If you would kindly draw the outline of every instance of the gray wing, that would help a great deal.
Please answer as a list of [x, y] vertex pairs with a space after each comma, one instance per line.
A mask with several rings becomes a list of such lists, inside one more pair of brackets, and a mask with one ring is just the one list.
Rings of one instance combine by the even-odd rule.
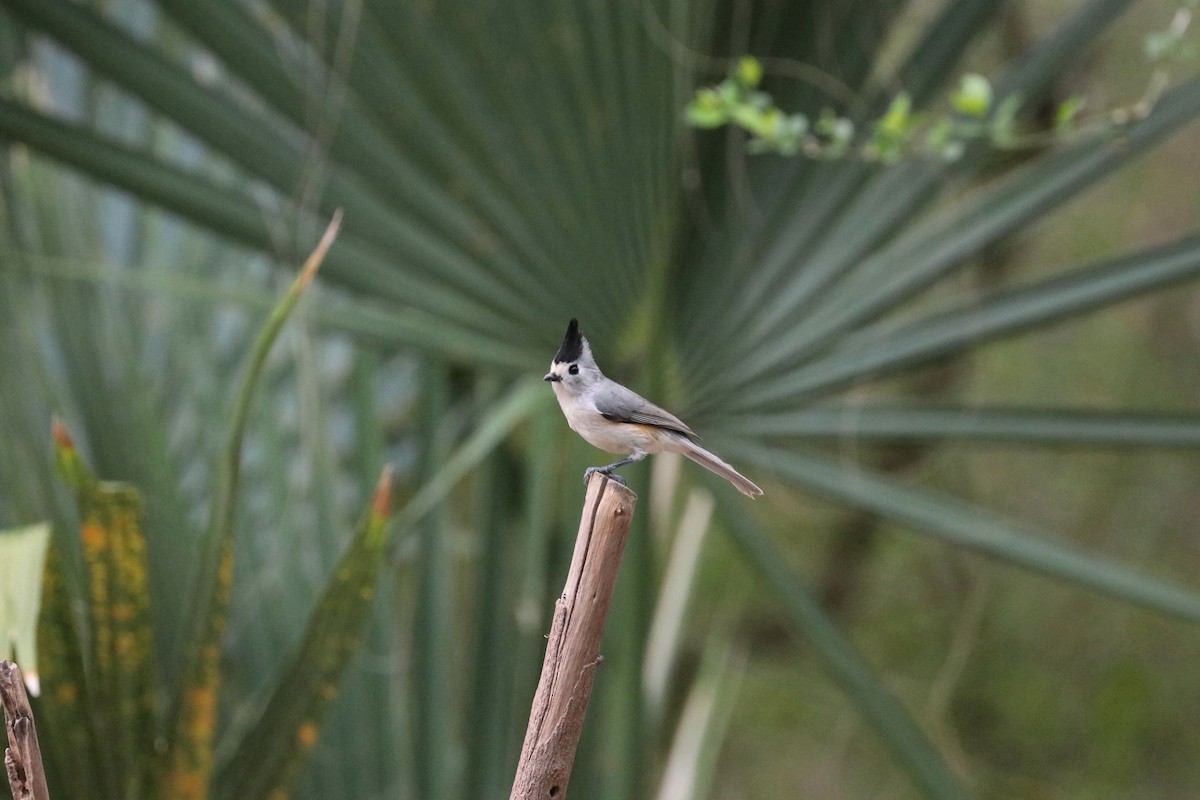
[[606, 419], [613, 422], [648, 424], [674, 431], [693, 439], [700, 439], [688, 426], [671, 413], [657, 406], [631, 390], [613, 381], [607, 381], [606, 385], [595, 393], [595, 403], [597, 411]]

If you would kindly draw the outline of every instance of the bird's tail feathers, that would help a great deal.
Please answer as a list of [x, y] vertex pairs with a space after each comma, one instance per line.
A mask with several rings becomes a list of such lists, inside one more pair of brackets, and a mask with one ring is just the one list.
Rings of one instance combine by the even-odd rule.
[[678, 452], [717, 475], [727, 480], [745, 495], [752, 497], [760, 496], [764, 493], [758, 486], [742, 475], [729, 464], [689, 439], [680, 435]]

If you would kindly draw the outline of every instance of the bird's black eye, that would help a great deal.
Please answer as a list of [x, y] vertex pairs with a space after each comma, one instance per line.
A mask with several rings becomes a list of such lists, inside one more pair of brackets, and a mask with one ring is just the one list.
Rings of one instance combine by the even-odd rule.
[[571, 364], [568, 369], [569, 374], [573, 375], [577, 375], [579, 372], [579, 366], [576, 364]]

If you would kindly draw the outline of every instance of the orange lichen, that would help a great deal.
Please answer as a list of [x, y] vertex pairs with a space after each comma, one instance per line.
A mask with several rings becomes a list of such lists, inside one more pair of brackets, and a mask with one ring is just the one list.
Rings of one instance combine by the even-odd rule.
[[302, 747], [308, 749], [314, 746], [318, 737], [318, 729], [316, 725], [311, 722], [304, 722], [297, 729], [297, 740]]
[[100, 550], [105, 544], [108, 533], [107, 529], [103, 526], [91, 521], [84, 521], [81, 526], [81, 536], [84, 547], [93, 550]]
[[204, 798], [207, 793], [207, 776], [197, 771], [173, 771], [167, 775], [166, 782], [168, 787], [167, 796], [174, 798]]

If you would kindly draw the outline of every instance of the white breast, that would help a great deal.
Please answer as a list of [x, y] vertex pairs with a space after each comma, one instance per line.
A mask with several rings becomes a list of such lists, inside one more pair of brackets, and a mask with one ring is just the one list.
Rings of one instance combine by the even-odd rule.
[[592, 401], [571, 396], [556, 383], [554, 388], [559, 404], [570, 427], [590, 444], [607, 452], [619, 454], [630, 454], [639, 450], [648, 454], [662, 451], [662, 438], [667, 433], [644, 425], [611, 422], [601, 415]]

